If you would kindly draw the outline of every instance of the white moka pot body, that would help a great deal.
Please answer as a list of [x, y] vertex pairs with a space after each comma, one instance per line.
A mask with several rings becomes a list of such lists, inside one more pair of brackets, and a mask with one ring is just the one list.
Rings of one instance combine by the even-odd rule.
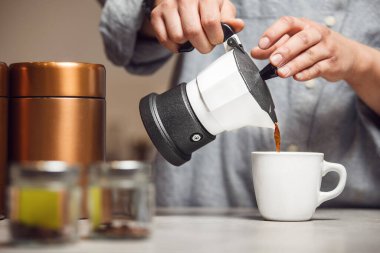
[[250, 92], [243, 78], [239, 71], [232, 49], [220, 57], [203, 71], [193, 80], [187, 84], [186, 89], [187, 95], [193, 110], [201, 123], [211, 134], [216, 135], [224, 131], [228, 131], [247, 126], [274, 128], [274, 124], [268, 113], [262, 109]]

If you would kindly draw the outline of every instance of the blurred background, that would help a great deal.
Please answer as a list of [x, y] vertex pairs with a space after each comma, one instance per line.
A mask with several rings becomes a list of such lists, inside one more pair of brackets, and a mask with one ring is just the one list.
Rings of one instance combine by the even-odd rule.
[[36, 0], [32, 1], [26, 0], [0, 0], [0, 61], [10, 64], [15, 62], [36, 61], [76, 61], [102, 64], [106, 67], [107, 75], [107, 130], [106, 134], [107, 144], [107, 159], [111, 160], [120, 159], [138, 159], [145, 154], [149, 158], [153, 157], [154, 149], [146, 133], [139, 116], [138, 105], [140, 98], [151, 92], [161, 93], [168, 88], [175, 59], [174, 57], [159, 71], [153, 75], [144, 77], [131, 75], [122, 68], [113, 65], [106, 57], [98, 28], [101, 12], [101, 5], [95, 0]]

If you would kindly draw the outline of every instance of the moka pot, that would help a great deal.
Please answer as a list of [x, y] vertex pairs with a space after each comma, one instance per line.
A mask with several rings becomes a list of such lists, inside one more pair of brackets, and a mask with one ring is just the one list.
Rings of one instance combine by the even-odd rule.
[[[261, 73], [250, 57], [244, 50], [237, 36], [228, 25], [222, 24], [225, 37], [224, 45], [226, 53], [220, 57], [205, 69], [194, 79], [188, 83], [182, 83], [159, 95], [154, 93], [148, 95], [141, 99], [139, 108], [142, 120], [148, 134], [156, 148], [167, 161], [178, 166], [190, 160], [192, 153], [214, 140], [219, 133], [247, 126], [274, 128], [274, 124], [277, 120], [273, 101], [265, 80], [275, 76], [275, 68], [271, 65], [266, 66]], [[182, 51], [190, 51], [192, 48], [191, 44], [187, 43], [182, 46]]]

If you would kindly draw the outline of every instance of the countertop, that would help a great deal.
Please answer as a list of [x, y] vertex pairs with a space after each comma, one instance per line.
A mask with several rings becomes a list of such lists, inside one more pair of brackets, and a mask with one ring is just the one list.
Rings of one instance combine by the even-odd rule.
[[[7, 229], [7, 220], [0, 221], [0, 253], [33, 252], [44, 252], [67, 253], [71, 252], [96, 253], [131, 252], [135, 253], [156, 252], [187, 252], [191, 253], [210, 252], [236, 252], [240, 253], [247, 252], [263, 252], [267, 253], [274, 252], [326, 252], [330, 253], [341, 252], [380, 252], [380, 210], [362, 209], [318, 209], [311, 221], [303, 222], [273, 222], [263, 220], [256, 209], [231, 209], [227, 210], [213, 209], [160, 209], [154, 219], [152, 236], [144, 240], [97, 240], [83, 239], [74, 244], [65, 246], [41, 248], [10, 247], [7, 243], [9, 236]], [[83, 219], [80, 223], [81, 234], [86, 235], [88, 226], [88, 222]]]

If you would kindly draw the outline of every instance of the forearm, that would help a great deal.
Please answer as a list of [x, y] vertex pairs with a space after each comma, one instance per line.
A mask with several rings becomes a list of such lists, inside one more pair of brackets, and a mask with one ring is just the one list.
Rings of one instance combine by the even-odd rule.
[[345, 80], [348, 84], [349, 83], [356, 93], [361, 100], [376, 113], [380, 116], [380, 51], [376, 49], [370, 47], [356, 42], [352, 42], [355, 49], [354, 51], [356, 55], [357, 55], [351, 71]]
[[171, 55], [169, 51], [162, 47], [159, 43], [145, 35], [141, 36], [141, 31], [144, 21], [144, 14], [142, 8], [142, 0], [107, 0], [102, 11], [100, 26], [100, 30], [104, 43], [107, 56], [115, 65], [122, 66], [130, 72], [137, 74], [149, 74], [155, 71], [167, 61]]

